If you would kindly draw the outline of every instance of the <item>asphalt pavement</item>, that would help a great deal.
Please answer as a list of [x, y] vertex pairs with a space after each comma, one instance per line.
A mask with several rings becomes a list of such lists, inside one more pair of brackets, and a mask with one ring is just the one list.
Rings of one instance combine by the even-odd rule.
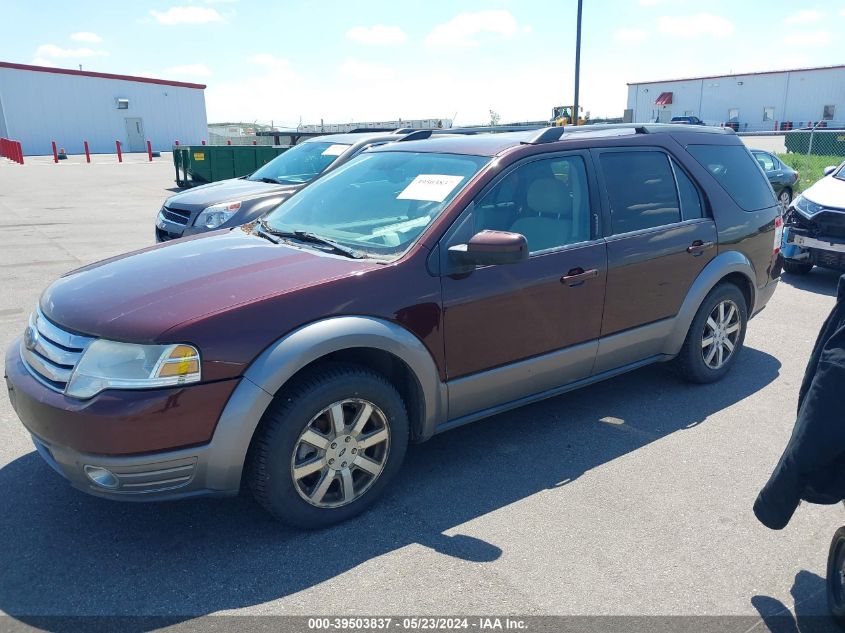
[[[757, 523], [750, 508], [790, 435], [802, 372], [819, 327], [833, 304], [838, 274], [817, 269], [805, 278], [784, 278], [767, 308], [750, 323], [745, 347], [732, 373], [719, 384], [691, 387], [658, 365], [449, 432], [411, 449], [401, 475], [378, 507], [354, 520], [320, 532], [302, 533], [277, 525], [248, 498], [189, 501], [155, 505], [114, 503], [74, 491], [40, 460], [2, 389], [0, 400], [0, 611], [25, 624], [40, 615], [171, 615], [185, 621], [207, 614], [413, 614], [743, 615], [764, 631], [774, 617], [824, 615], [824, 569], [830, 537], [845, 520], [842, 506], [802, 506], [786, 530], [773, 533]], [[0, 163], [0, 345], [5, 349], [21, 331], [42, 290], [56, 277], [78, 266], [153, 243], [153, 220], [165, 196], [175, 189], [173, 169], [168, 155], [149, 163], [134, 156], [122, 165], [102, 157], [89, 165], [74, 159], [54, 166], [49, 159], [30, 159], [25, 166]]]

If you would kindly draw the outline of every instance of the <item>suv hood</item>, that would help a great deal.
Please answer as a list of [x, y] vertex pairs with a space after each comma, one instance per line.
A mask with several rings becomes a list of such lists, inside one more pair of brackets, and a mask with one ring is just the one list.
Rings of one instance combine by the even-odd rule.
[[169, 197], [163, 205], [189, 209], [200, 207], [204, 208], [213, 204], [234, 201], [242, 201], [282, 193], [292, 194], [302, 188], [305, 183], [298, 185], [285, 185], [252, 181], [242, 178], [237, 178], [202, 185], [174, 195]]
[[41, 297], [41, 309], [48, 318], [64, 328], [83, 334], [130, 342], [156, 342], [161, 335], [177, 325], [261, 299], [288, 293], [335, 279], [360, 274], [380, 266], [372, 260], [355, 260], [302, 248], [273, 243], [249, 232], [244, 226], [230, 230], [214, 232], [152, 247], [93, 264], [69, 273], [52, 284]]
[[802, 196], [815, 203], [830, 209], [835, 209], [845, 211], [845, 181], [840, 180], [831, 176], [827, 176], [818, 181], [813, 185], [802, 193]]

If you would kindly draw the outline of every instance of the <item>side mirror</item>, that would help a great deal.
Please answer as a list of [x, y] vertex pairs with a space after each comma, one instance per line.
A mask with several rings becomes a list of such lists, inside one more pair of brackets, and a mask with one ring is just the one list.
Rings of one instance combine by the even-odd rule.
[[837, 166], [829, 166], [824, 168], [823, 172], [824, 176], [828, 176], [837, 170]]
[[526, 238], [521, 234], [501, 231], [483, 230], [476, 234], [465, 244], [456, 245], [449, 248], [449, 256], [452, 261], [461, 265], [491, 265], [519, 263], [528, 259], [528, 246]]

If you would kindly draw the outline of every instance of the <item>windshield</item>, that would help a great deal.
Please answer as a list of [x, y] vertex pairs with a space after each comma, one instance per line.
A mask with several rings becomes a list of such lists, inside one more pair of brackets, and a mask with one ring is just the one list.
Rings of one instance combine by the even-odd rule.
[[303, 231], [324, 237], [373, 257], [389, 258], [403, 253], [479, 170], [492, 159], [485, 157], [430, 153], [394, 152], [364, 153], [281, 204], [264, 219], [269, 229], [281, 232]]
[[349, 148], [349, 144], [337, 144], [326, 141], [301, 143], [286, 151], [265, 165], [249, 176], [248, 180], [255, 181], [270, 180], [284, 184], [299, 184], [306, 183], [312, 180], [330, 165], [335, 159]]
[[834, 178], [845, 181], [845, 163], [844, 163], [842, 164], [841, 164], [836, 172], [834, 172]]

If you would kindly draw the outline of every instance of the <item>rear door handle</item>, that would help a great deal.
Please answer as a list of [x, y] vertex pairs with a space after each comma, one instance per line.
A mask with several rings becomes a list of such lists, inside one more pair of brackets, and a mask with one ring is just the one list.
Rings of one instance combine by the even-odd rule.
[[705, 251], [715, 246], [715, 243], [711, 241], [705, 242], [700, 240], [696, 240], [688, 247], [687, 247], [686, 251], [694, 256], [699, 256]]
[[599, 273], [598, 269], [591, 269], [586, 271], [582, 268], [573, 268], [565, 276], [561, 277], [561, 283], [565, 284], [571, 287], [577, 286], [582, 284], [589, 279], [597, 277]]

